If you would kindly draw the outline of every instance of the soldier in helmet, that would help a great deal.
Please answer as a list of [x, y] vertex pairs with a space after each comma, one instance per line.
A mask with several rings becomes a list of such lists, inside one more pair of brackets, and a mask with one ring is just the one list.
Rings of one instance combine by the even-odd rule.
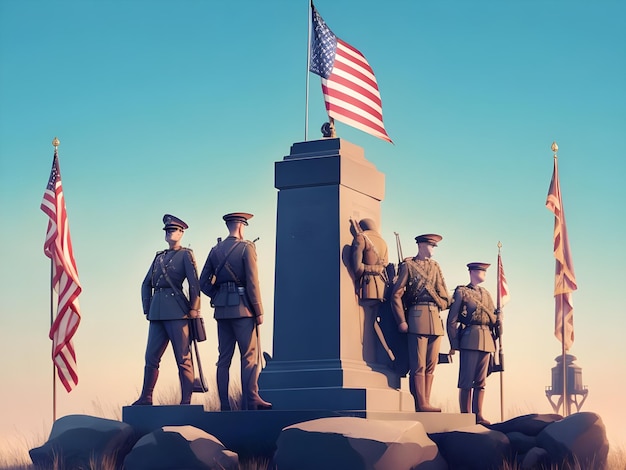
[[458, 286], [455, 290], [447, 321], [447, 330], [451, 347], [450, 354], [454, 354], [455, 350], [460, 350], [460, 361], [458, 382], [460, 411], [469, 414], [471, 405], [472, 413], [476, 414], [477, 424], [490, 424], [483, 416], [482, 412], [483, 408], [484, 390], [491, 356], [495, 351], [495, 343], [492, 334], [493, 328], [500, 327], [493, 301], [488, 291], [479, 284], [485, 281], [486, 271], [490, 264], [475, 262], [467, 264], [470, 277], [470, 284]]
[[418, 248], [418, 254], [412, 258], [407, 258], [399, 265], [397, 279], [393, 287], [391, 296], [393, 312], [400, 332], [407, 333], [409, 361], [409, 384], [411, 393], [415, 400], [416, 411], [429, 412], [441, 412], [440, 408], [430, 405], [430, 396], [435, 370], [438, 360], [441, 338], [444, 333], [443, 323], [440, 317], [440, 312], [449, 308], [449, 294], [439, 264], [432, 259], [433, 250], [443, 238], [438, 234], [425, 234], [415, 237]]
[[[152, 394], [158, 378], [160, 360], [167, 346], [171, 342], [179, 372], [181, 391], [181, 404], [190, 404], [193, 388], [194, 376], [190, 348], [189, 319], [197, 317], [200, 312], [200, 289], [195, 260], [192, 250], [181, 246], [181, 240], [188, 225], [181, 219], [166, 213], [163, 218], [165, 239], [170, 248], [157, 253], [143, 282], [141, 288], [143, 311], [150, 323], [145, 358], [144, 378], [141, 396], [132, 405], [152, 405]], [[189, 299], [182, 291], [182, 283], [186, 278], [189, 288]]]
[[231, 410], [228, 395], [229, 371], [236, 343], [239, 348], [241, 361], [242, 409], [252, 410], [270, 409], [272, 405], [261, 398], [258, 392], [258, 377], [260, 370], [258, 335], [258, 326], [263, 323], [263, 310], [259, 285], [256, 250], [254, 243], [244, 239], [244, 228], [253, 214], [238, 212], [227, 214], [223, 216], [230, 235], [211, 249], [199, 278], [202, 292], [211, 297], [211, 302], [215, 309], [214, 315], [218, 329], [219, 355], [217, 365], [217, 378], [218, 392], [222, 412]]

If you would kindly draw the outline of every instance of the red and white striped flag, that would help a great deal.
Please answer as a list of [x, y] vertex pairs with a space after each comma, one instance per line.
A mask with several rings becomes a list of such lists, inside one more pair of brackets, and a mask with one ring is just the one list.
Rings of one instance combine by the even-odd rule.
[[389, 142], [392, 142], [384, 128], [382, 112], [382, 103], [376, 79], [372, 69], [363, 54], [355, 48], [335, 36], [325, 23], [311, 2], [313, 29], [311, 37], [311, 58], [309, 66], [310, 71], [320, 76], [328, 116]]
[[553, 174], [546, 202], [547, 207], [555, 216], [553, 237], [554, 241], [553, 253], [556, 260], [555, 267], [555, 285], [554, 289], [555, 305], [555, 335], [563, 344], [566, 351], [570, 349], [574, 340], [573, 315], [573, 302], [571, 293], [577, 289], [572, 259], [570, 251], [559, 181], [557, 159], [555, 154]]
[[498, 253], [497, 280], [497, 292], [498, 308], [500, 308], [506, 304], [510, 300], [510, 295], [508, 286], [504, 272], [500, 253]]
[[78, 382], [76, 356], [72, 340], [81, 320], [78, 299], [81, 289], [73, 253], [57, 153], [56, 148], [49, 180], [40, 208], [48, 215], [49, 219], [44, 246], [44, 254], [51, 259], [52, 267], [51, 287], [57, 294], [57, 313], [50, 330], [49, 337], [53, 340], [52, 351], [52, 358], [60, 380], [69, 393]]

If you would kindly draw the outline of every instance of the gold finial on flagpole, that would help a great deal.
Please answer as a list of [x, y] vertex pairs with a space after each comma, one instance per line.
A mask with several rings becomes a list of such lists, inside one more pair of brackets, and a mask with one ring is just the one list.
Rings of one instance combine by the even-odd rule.
[[499, 253], [501, 251], [502, 243], [499, 241], [497, 245]]
[[55, 136], [53, 140], [52, 141], [52, 145], [54, 146], [55, 150], [55, 152], [60, 144], [60, 143], [59, 139]]
[[551, 149], [554, 153], [554, 157], [555, 159], [557, 158], [558, 146], [556, 142], [554, 140], [551, 147]]

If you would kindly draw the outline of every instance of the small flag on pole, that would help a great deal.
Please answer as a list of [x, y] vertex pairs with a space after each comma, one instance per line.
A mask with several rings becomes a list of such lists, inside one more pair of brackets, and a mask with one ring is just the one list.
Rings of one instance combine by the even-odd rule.
[[510, 295], [508, 286], [503, 268], [501, 257], [500, 253], [498, 253], [497, 280], [497, 293], [499, 301], [498, 309], [503, 306], [510, 300]]
[[76, 356], [72, 340], [81, 320], [78, 299], [81, 289], [73, 253], [64, 197], [56, 145], [49, 181], [41, 205], [42, 210], [49, 218], [44, 247], [44, 254], [51, 259], [52, 265], [51, 287], [57, 294], [57, 313], [50, 330], [49, 337], [53, 341], [52, 358], [57, 370], [58, 377], [69, 393], [78, 382]]
[[[571, 293], [577, 289], [577, 287], [567, 232], [559, 181], [557, 157], [555, 152], [553, 174], [546, 202], [547, 207], [555, 216], [553, 237], [554, 243], [553, 253], [556, 260], [555, 265], [555, 285], [554, 289], [555, 305], [555, 335], [562, 343], [566, 351], [570, 349], [574, 340], [573, 315], [573, 302]], [[558, 147], [553, 143], [553, 151], [557, 151]]]
[[311, 2], [313, 29], [310, 46], [311, 54], [309, 70], [321, 77], [322, 89], [328, 116], [386, 141], [392, 142], [384, 127], [382, 113], [382, 103], [376, 79], [368, 62], [361, 52], [335, 36], [325, 23]]

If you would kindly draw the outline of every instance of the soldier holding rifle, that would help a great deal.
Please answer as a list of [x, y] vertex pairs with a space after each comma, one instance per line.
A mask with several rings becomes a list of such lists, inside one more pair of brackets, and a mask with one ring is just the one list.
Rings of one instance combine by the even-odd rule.
[[211, 302], [215, 309], [214, 317], [217, 321], [218, 331], [219, 355], [217, 365], [217, 377], [218, 393], [222, 411], [230, 411], [228, 391], [229, 383], [229, 371], [236, 343], [239, 347], [241, 362], [242, 408], [249, 410], [270, 409], [272, 405], [261, 398], [258, 392], [258, 376], [260, 372], [260, 351], [258, 326], [263, 323], [263, 310], [259, 286], [256, 249], [253, 242], [244, 240], [244, 228], [253, 214], [238, 212], [224, 215], [223, 218], [229, 231], [229, 236], [211, 249], [200, 277], [200, 285], [202, 292], [211, 297]]
[[443, 323], [440, 316], [440, 312], [449, 308], [449, 294], [439, 264], [431, 258], [435, 247], [443, 238], [436, 234], [424, 234], [415, 238], [419, 250], [415, 257], [404, 259], [399, 266], [397, 279], [391, 292], [392, 308], [400, 332], [407, 333], [409, 361], [409, 384], [411, 393], [414, 398], [416, 411], [429, 412], [441, 412], [440, 408], [430, 405], [430, 396], [435, 370], [438, 360], [441, 338], [444, 333]]
[[458, 385], [459, 391], [459, 401], [461, 413], [470, 413], [470, 407], [476, 418], [478, 424], [491, 424], [482, 416], [483, 407], [484, 389], [489, 369], [490, 360], [495, 350], [494, 336], [500, 333], [501, 323], [489, 292], [478, 284], [485, 281], [486, 271], [490, 264], [474, 262], [467, 264], [470, 277], [470, 284], [463, 286], [458, 286], [455, 290], [447, 321], [447, 330], [451, 347], [450, 354], [454, 354], [455, 350], [460, 350], [460, 361]]

